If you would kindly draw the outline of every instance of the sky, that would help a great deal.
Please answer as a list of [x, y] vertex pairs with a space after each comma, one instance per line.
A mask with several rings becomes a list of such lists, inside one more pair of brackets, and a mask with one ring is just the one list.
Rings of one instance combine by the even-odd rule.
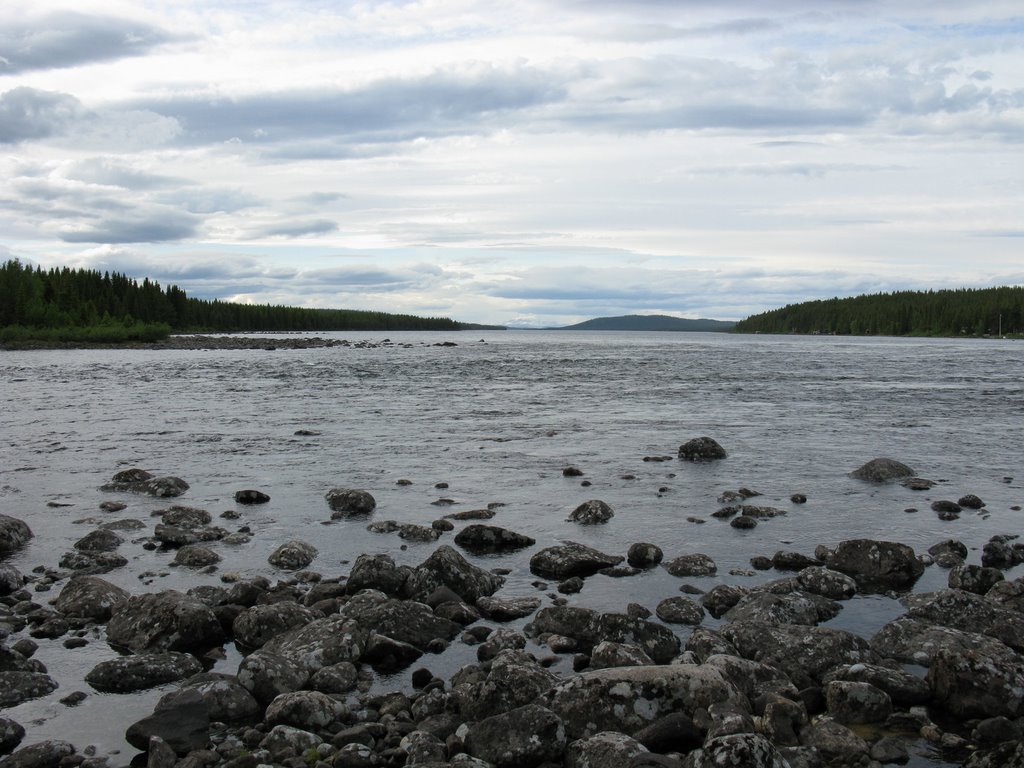
[[630, 0], [426, 0], [403, 2], [300, 0], [39, 0], [0, 4], [0, 259], [111, 271], [179, 286], [195, 297], [315, 307], [370, 309], [528, 327], [569, 324], [600, 315], [655, 314], [734, 320], [797, 301], [888, 291], [1024, 284], [1024, 8], [1019, 0]]

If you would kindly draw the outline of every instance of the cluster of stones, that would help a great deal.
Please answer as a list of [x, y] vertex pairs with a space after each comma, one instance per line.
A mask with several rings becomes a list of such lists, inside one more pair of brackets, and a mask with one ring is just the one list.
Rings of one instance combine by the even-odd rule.
[[[616, 612], [572, 606], [567, 598], [597, 572], [622, 577], [660, 566], [678, 577], [705, 577], [718, 572], [712, 559], [698, 552], [669, 558], [653, 543], [635, 542], [623, 558], [570, 541], [540, 549], [529, 560], [533, 575], [560, 582], [546, 597], [500, 597], [504, 576], [472, 564], [455, 548], [442, 544], [418, 566], [397, 565], [387, 554], [361, 555], [343, 577], [303, 571], [317, 554], [310, 544], [287, 542], [270, 557], [294, 574], [282, 579], [222, 577], [222, 585], [133, 596], [94, 573], [70, 577], [49, 609], [32, 601], [27, 578], [10, 565], [0, 565], [0, 602], [7, 632], [82, 641], [99, 636], [127, 655], [92, 668], [85, 680], [94, 690], [116, 694], [176, 683], [150, 714], [129, 726], [125, 738], [147, 754], [151, 768], [364, 767], [567, 768], [630, 766], [792, 768], [880, 765], [907, 761], [909, 746], [925, 738], [949, 760], [975, 768], [1022, 768], [1024, 757], [1024, 579], [1007, 580], [1003, 571], [1023, 559], [1013, 536], [1000, 536], [985, 545], [981, 565], [969, 564], [967, 547], [955, 540], [941, 541], [921, 555], [901, 543], [864, 539], [849, 540], [805, 554], [782, 551], [751, 564], [781, 571], [780, 578], [753, 588], [728, 583], [667, 598], [652, 611], [633, 603]], [[79, 754], [74, 745], [56, 739], [18, 748], [24, 732], [15, 721], [0, 717], [0, 768], [103, 767], [107, 758]], [[0, 708], [50, 693], [58, 686], [34, 656], [34, 643], [25, 637], [0, 649]], [[869, 639], [820, 624], [838, 615], [844, 601], [872, 591], [903, 595], [905, 612]], [[183, 549], [224, 537], [199, 510], [174, 506], [162, 514], [163, 538]], [[531, 547], [533, 538], [475, 521], [455, 535], [455, 544], [474, 554]], [[444, 680], [419, 665], [455, 641], [474, 646], [476, 659]], [[334, 518], [365, 518], [376, 506], [368, 492], [337, 488], [326, 496]], [[204, 661], [226, 642], [234, 642], [245, 654], [234, 675], [203, 672]], [[24, 522], [0, 515], [0, 554], [16, 550], [32, 537]], [[947, 589], [921, 595], [909, 592], [927, 566], [949, 568]], [[414, 666], [411, 691], [373, 693], [376, 677]], [[592, 500], [569, 517], [584, 524], [608, 522], [611, 508]], [[558, 674], [553, 668], [562, 655], [571, 657], [573, 674]], [[930, 716], [938, 711], [960, 727], [945, 731]], [[522, 632], [501, 624], [528, 617]], [[742, 490], [724, 501], [744, 501], [755, 494]], [[904, 670], [907, 664], [926, 668], [923, 678]], [[690, 626], [685, 644], [673, 626]], [[88, 695], [74, 691], [67, 704]]]

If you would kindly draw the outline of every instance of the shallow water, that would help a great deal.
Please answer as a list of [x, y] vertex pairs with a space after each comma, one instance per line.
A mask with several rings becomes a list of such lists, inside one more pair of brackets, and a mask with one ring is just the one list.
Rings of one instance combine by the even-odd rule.
[[[388, 344], [303, 350], [219, 351], [78, 350], [0, 353], [0, 376], [7, 405], [0, 416], [0, 512], [27, 520], [36, 537], [10, 561], [23, 570], [52, 565], [96, 524], [80, 520], [138, 518], [152, 531], [151, 513], [174, 502], [98, 490], [118, 470], [133, 466], [185, 478], [192, 487], [178, 502], [218, 512], [235, 508], [234, 491], [257, 487], [273, 497], [268, 505], [240, 509], [243, 518], [224, 527], [252, 526], [254, 539], [244, 546], [213, 545], [224, 558], [219, 570], [280, 576], [265, 561], [270, 551], [291, 537], [308, 540], [320, 549], [313, 567], [328, 576], [342, 575], [360, 552], [389, 552], [398, 562], [419, 563], [436, 547], [365, 531], [366, 520], [331, 523], [323, 493], [335, 486], [367, 488], [379, 502], [373, 519], [427, 524], [446, 513], [503, 502], [493, 522], [537, 538], [537, 547], [514, 555], [470, 560], [511, 570], [502, 595], [541, 594], [527, 566], [530, 553], [561, 540], [573, 539], [621, 555], [634, 541], [654, 541], [672, 556], [694, 552], [709, 553], [719, 565], [717, 577], [689, 580], [705, 590], [721, 582], [752, 584], [778, 577], [776, 572], [734, 577], [729, 570], [749, 567], [749, 558], [783, 549], [812, 554], [815, 546], [863, 536], [902, 541], [920, 550], [951, 536], [977, 550], [992, 536], [1021, 530], [1024, 476], [1021, 445], [1024, 410], [1024, 343], [1000, 340], [929, 340], [622, 333], [513, 331], [451, 334], [361, 334], [347, 338]], [[132, 697], [94, 694], [73, 710], [56, 702], [72, 690], [90, 691], [80, 679], [97, 661], [114, 655], [102, 641], [69, 653], [56, 641], [40, 641], [38, 656], [62, 685], [54, 695], [9, 711], [38, 739], [58, 736], [107, 751], [119, 747], [124, 726], [148, 711], [159, 691]], [[680, 581], [660, 569], [627, 579], [592, 577], [572, 603], [615, 611], [634, 601], [650, 607], [678, 591]], [[219, 582], [219, 574], [201, 575], [168, 566], [174, 553], [147, 552], [137, 540], [119, 548], [131, 564], [104, 577], [136, 592]], [[744, 532], [709, 516], [723, 491], [744, 486], [764, 494], [753, 502], [779, 507], [788, 513]], [[864, 484], [847, 473], [877, 455], [897, 458], [941, 484], [928, 492]], [[894, 600], [874, 596], [851, 601], [831, 624], [869, 636], [900, 610]], [[643, 461], [646, 456], [674, 456], [682, 441], [712, 435], [730, 452], [726, 461], [706, 464]], [[586, 528], [564, 521], [576, 504], [602, 498], [617, 511], [610, 524]], [[981, 496], [987, 508], [941, 522], [928, 507], [933, 499], [956, 499], [967, 492]], [[474, 654], [457, 642], [443, 657], [422, 660], [437, 672], [451, 671]], [[932, 567], [917, 589], [944, 587], [946, 574]], [[129, 508], [112, 516], [97, 509], [106, 498], [126, 501]], [[239, 655], [230, 648], [218, 668], [234, 673]], [[584, 478], [564, 478], [560, 470], [569, 464], [584, 470]], [[379, 682], [381, 687], [405, 685], [401, 675]], [[802, 506], [788, 501], [798, 491], [809, 498]], [[450, 508], [431, 504], [442, 496], [456, 501]], [[317, 436], [295, 436], [298, 429], [317, 430]]]

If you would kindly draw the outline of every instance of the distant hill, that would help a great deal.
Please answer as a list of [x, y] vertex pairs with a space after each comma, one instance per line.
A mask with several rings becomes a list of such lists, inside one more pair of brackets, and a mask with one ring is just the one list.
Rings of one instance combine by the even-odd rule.
[[664, 315], [626, 315], [622, 316], [596, 318], [572, 325], [554, 329], [559, 330], [637, 331], [716, 332], [730, 332], [736, 323], [730, 321], [723, 321], [708, 319], [687, 319]]

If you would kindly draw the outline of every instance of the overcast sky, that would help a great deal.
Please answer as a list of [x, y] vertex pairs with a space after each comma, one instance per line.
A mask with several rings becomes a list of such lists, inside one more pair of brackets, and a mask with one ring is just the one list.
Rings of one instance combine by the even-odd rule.
[[36, 0], [0, 13], [0, 258], [118, 271], [182, 286], [192, 296], [325, 307], [369, 308], [513, 325], [565, 324], [596, 316], [641, 313], [732, 319], [806, 299], [895, 290], [1024, 283], [1024, 9], [1019, 0], [630, 0], [424, 0], [417, 2], [190, 0]]

